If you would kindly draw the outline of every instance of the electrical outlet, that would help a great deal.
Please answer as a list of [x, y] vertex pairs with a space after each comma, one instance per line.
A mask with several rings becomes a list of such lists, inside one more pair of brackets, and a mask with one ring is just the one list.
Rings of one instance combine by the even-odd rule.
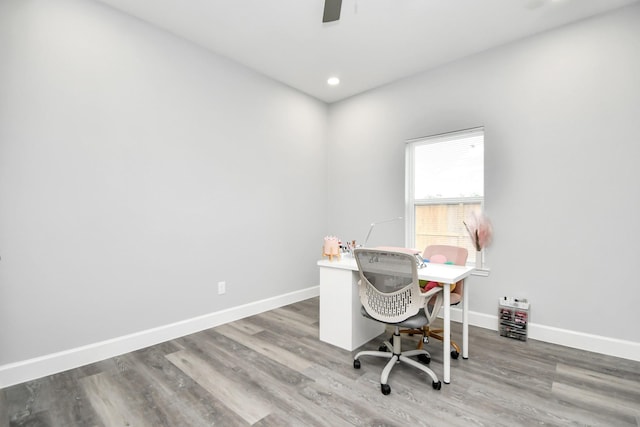
[[222, 281], [218, 282], [218, 293], [219, 295], [227, 293], [226, 292], [226, 283], [225, 281]]

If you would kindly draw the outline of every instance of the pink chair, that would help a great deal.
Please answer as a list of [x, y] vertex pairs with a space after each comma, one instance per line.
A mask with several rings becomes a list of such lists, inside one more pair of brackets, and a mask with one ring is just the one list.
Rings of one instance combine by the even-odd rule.
[[[446, 245], [431, 245], [426, 248], [423, 253], [423, 258], [429, 262], [442, 263], [451, 263], [457, 265], [465, 265], [468, 257], [468, 252], [466, 248]], [[401, 330], [400, 333], [419, 334], [423, 337], [419, 343], [417, 348], [422, 349], [424, 343], [427, 343], [429, 337], [442, 341], [444, 329], [433, 329], [428, 324], [419, 329], [411, 329]], [[461, 301], [463, 293], [464, 279], [456, 284], [451, 293], [450, 305], [458, 304]], [[451, 356], [454, 360], [458, 358], [461, 350], [458, 344], [451, 340]], [[423, 356], [420, 360], [428, 364], [430, 360], [426, 360]]]

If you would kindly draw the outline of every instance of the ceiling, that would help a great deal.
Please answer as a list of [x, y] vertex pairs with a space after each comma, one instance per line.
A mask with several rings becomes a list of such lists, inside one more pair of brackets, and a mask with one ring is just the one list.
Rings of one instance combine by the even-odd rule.
[[[328, 103], [340, 100], [481, 51], [630, 4], [640, 0], [343, 0], [340, 21], [322, 24], [324, 0], [98, 0], [104, 3], [240, 63], [265, 75]], [[329, 86], [326, 79], [336, 75], [342, 82], [337, 86]]]

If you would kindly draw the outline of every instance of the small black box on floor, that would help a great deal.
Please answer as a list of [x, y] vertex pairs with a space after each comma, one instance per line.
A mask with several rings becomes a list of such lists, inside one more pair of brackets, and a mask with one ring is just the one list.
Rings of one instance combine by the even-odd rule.
[[502, 297], [499, 301], [498, 320], [499, 318], [499, 335], [523, 341], [527, 341], [527, 336], [529, 313], [529, 302], [525, 299], [518, 299], [511, 297]]

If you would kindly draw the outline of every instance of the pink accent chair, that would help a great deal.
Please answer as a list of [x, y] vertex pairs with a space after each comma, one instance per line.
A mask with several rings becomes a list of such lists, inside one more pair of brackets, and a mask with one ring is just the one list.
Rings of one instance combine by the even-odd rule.
[[[433, 245], [426, 247], [423, 253], [423, 258], [432, 262], [444, 263], [447, 262], [457, 265], [465, 265], [468, 257], [468, 252], [466, 248], [446, 245]], [[407, 333], [411, 335], [417, 334], [422, 335], [422, 339], [419, 343], [417, 348], [422, 349], [424, 343], [428, 342], [429, 337], [443, 341], [443, 329], [434, 329], [427, 325], [420, 329], [408, 329], [399, 331], [402, 333]], [[450, 305], [456, 305], [462, 300], [464, 280], [457, 283], [451, 294]], [[458, 344], [451, 340], [451, 358], [457, 359], [461, 351]], [[430, 360], [425, 360], [425, 357], [420, 360], [428, 364]]]

